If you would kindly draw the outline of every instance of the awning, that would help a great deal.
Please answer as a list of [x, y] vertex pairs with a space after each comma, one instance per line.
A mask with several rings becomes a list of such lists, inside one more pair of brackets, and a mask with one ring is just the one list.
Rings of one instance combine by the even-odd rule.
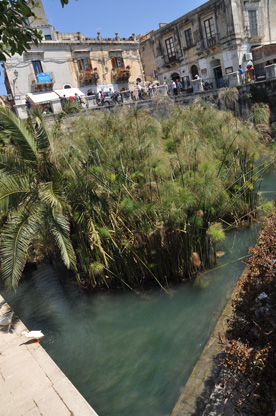
[[83, 96], [85, 95], [80, 89], [76, 88], [70, 88], [66, 89], [63, 89], [55, 90], [55, 93], [58, 94], [59, 97], [63, 97], [65, 95], [66, 99], [67, 98], [71, 96], [75, 96], [76, 92], [79, 96]]
[[57, 94], [54, 92], [42, 92], [40, 93], [35, 93], [37, 94], [32, 93], [28, 93], [29, 98], [35, 103], [43, 103], [51, 101], [56, 100], [59, 98]]

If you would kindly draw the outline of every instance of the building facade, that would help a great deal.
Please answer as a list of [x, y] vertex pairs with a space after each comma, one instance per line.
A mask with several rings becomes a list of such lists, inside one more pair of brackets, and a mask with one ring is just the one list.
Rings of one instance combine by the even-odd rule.
[[[169, 24], [161, 24], [159, 29], [142, 38], [140, 44], [140, 52], [146, 79], [151, 79], [153, 72], [161, 83], [177, 79], [181, 80], [187, 90], [191, 85], [191, 81], [199, 77], [208, 85], [217, 88], [224, 86], [228, 74], [238, 71], [240, 64], [246, 73], [247, 62], [253, 59], [253, 50], [258, 47], [271, 44], [276, 42], [276, 0], [211, 0]], [[265, 60], [261, 66], [255, 68], [256, 73], [264, 70]], [[150, 59], [149, 55], [154, 56], [154, 65]]]
[[[114, 91], [128, 90], [134, 87], [137, 79], [143, 80], [143, 70], [139, 53], [139, 44], [134, 34], [127, 39], [121, 39], [116, 32], [114, 38], [103, 39], [99, 31], [94, 39], [86, 37], [80, 32], [74, 33], [59, 33], [53, 26], [48, 24], [41, 0], [40, 7], [36, 11], [38, 18], [34, 21], [29, 21], [30, 25], [42, 31], [44, 40], [38, 46], [32, 45], [30, 49], [21, 56], [17, 54], [8, 58], [4, 65], [5, 82], [9, 99], [15, 104], [15, 108], [19, 108], [24, 104], [27, 96], [34, 104], [53, 103], [61, 96], [73, 95], [77, 91], [78, 95], [86, 95], [89, 90], [95, 93], [101, 90], [107, 92], [110, 88]], [[53, 106], [56, 111], [58, 107]]]

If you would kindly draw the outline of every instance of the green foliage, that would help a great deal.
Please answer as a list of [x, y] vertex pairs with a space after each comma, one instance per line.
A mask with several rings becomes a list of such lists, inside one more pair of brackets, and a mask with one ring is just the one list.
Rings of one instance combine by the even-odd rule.
[[268, 126], [269, 124], [270, 114], [270, 110], [268, 105], [263, 103], [256, 103], [251, 107], [250, 112], [249, 119], [253, 122], [255, 126], [264, 124]]
[[31, 249], [36, 244], [44, 244], [52, 236], [51, 245], [47, 248], [48, 253], [52, 252], [52, 256], [56, 255], [55, 248], [59, 249], [61, 257], [65, 265], [69, 268], [75, 269], [75, 254], [70, 240], [69, 223], [66, 217], [68, 213], [68, 205], [64, 193], [65, 189], [60, 173], [50, 159], [50, 141], [46, 130], [40, 120], [39, 113], [34, 125], [28, 128], [25, 122], [19, 119], [10, 111], [2, 109], [0, 113], [1, 135], [5, 140], [7, 146], [2, 149], [0, 156], [0, 205], [2, 209], [2, 220], [0, 256], [3, 279], [7, 287], [15, 289], [17, 285]]
[[[62, 128], [65, 118], [53, 129], [53, 135], [47, 133], [41, 116], [36, 114], [32, 125], [17, 121], [8, 113], [2, 112], [2, 130], [0, 134], [4, 144], [0, 157], [0, 201], [3, 193], [2, 204], [3, 213], [17, 214], [18, 206], [31, 212], [36, 208], [43, 213], [39, 235], [28, 240], [28, 253], [36, 253], [35, 261], [60, 256], [65, 264], [73, 269], [78, 280], [84, 285], [94, 287], [139, 286], [153, 280], [162, 285], [171, 279], [193, 278], [199, 267], [207, 267], [215, 260], [210, 254], [210, 245], [222, 240], [224, 233], [218, 220], [237, 221], [255, 209], [257, 201], [256, 185], [265, 168], [264, 163], [254, 168], [253, 161], [264, 148], [251, 124], [247, 126], [227, 112], [217, 111], [206, 103], [196, 102], [193, 106], [171, 109], [170, 119], [154, 119], [144, 110], [122, 110], [115, 113], [98, 112], [87, 118], [82, 116], [66, 119], [66, 129]], [[190, 261], [193, 253], [197, 255], [197, 267]], [[42, 245], [44, 238], [47, 243], [47, 251]]]
[[210, 225], [207, 231], [207, 235], [210, 239], [212, 243], [216, 244], [216, 243], [224, 241], [226, 237], [221, 223], [215, 223], [211, 225]]
[[[7, 56], [11, 56], [17, 53], [20, 55], [31, 48], [31, 42], [37, 46], [42, 39], [42, 32], [30, 26], [26, 23], [29, 18], [35, 19], [35, 14], [31, 9], [39, 4], [34, 0], [27, 1], [25, 0], [0, 0], [0, 61], [5, 61]], [[68, 0], [60, 0], [63, 8], [65, 4], [68, 4]]]
[[267, 202], [263, 203], [260, 207], [261, 210], [266, 214], [270, 213], [274, 209], [274, 205], [272, 201]]

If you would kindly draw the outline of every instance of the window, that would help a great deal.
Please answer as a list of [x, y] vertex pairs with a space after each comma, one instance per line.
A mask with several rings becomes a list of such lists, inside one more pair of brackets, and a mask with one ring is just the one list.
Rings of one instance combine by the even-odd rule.
[[84, 71], [88, 70], [87, 71], [92, 69], [91, 59], [89, 58], [81, 58], [83, 59], [78, 59], [77, 62], [79, 71]]
[[46, 35], [44, 36], [45, 40], [52, 40], [52, 36], [50, 35]]
[[111, 58], [112, 64], [112, 68], [114, 69], [116, 68], [123, 69], [125, 68], [124, 61], [122, 57], [113, 57]]
[[249, 23], [250, 35], [252, 37], [256, 36], [258, 35], [257, 22], [257, 15], [256, 10], [248, 10]]
[[41, 74], [43, 71], [41, 61], [37, 61], [39, 60], [35, 61], [32, 61], [33, 68], [35, 73], [35, 75]]
[[191, 47], [193, 45], [193, 41], [192, 32], [191, 28], [190, 28], [184, 31], [184, 33], [186, 42], [186, 46], [189, 47]]
[[165, 40], [166, 48], [167, 48], [167, 52], [169, 60], [169, 62], [175, 61], [176, 59], [175, 50], [172, 36], [171, 38]]
[[215, 45], [216, 44], [215, 31], [214, 21], [213, 17], [210, 18], [204, 21], [205, 35], [206, 33], [207, 42], [207, 46], [210, 47]]

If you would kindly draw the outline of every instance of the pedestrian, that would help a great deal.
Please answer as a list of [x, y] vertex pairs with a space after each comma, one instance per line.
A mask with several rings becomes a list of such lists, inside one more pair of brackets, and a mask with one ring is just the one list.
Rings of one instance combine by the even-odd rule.
[[172, 81], [171, 79], [171, 93], [172, 91], [175, 96], [177, 95], [177, 89], [176, 84], [173, 79]]
[[239, 76], [241, 84], [244, 84], [245, 82], [245, 75], [243, 69], [241, 65], [239, 65], [239, 70], [238, 68]]
[[67, 99], [65, 95], [64, 94], [63, 97], [60, 97], [61, 107], [64, 108], [65, 103], [66, 105]]
[[178, 78], [176, 81], [177, 95], [180, 95], [181, 85], [180, 81], [179, 80]]
[[113, 99], [114, 103], [119, 104], [118, 99], [118, 93], [115, 91], [113, 95]]
[[109, 90], [109, 94], [111, 98], [112, 99], [113, 99], [114, 93], [110, 87]]
[[32, 105], [30, 99], [27, 97], [26, 96], [25, 104], [27, 108], [27, 110], [29, 110], [30, 112]]
[[145, 100], [145, 99], [142, 95], [142, 88], [139, 83], [136, 83], [138, 94], [139, 99], [141, 100]]
[[105, 97], [102, 91], [100, 90], [98, 94], [99, 102], [100, 102], [103, 107], [104, 105]]
[[150, 82], [148, 86], [148, 94], [150, 98], [151, 98], [153, 90], [153, 86], [151, 82]]
[[247, 64], [247, 68], [250, 81], [251, 82], [255, 81], [254, 80], [254, 66], [252, 61], [250, 59]]

